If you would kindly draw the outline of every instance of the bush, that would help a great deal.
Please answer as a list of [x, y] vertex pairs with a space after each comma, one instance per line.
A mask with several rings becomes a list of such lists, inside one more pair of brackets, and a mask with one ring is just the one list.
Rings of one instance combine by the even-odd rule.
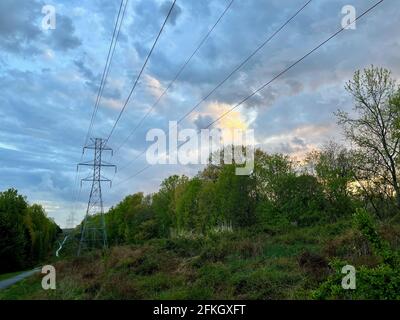
[[356, 270], [356, 290], [344, 290], [341, 285], [341, 281], [344, 276], [341, 272], [341, 267], [345, 265], [345, 262], [339, 263], [333, 264], [336, 268], [336, 273], [328, 278], [318, 289], [313, 292], [312, 297], [315, 299], [351, 299], [396, 300], [400, 299], [400, 270], [396, 269], [384, 264], [378, 266], [373, 268], [361, 267]]
[[331, 265], [336, 272], [332, 275], [323, 283], [319, 287], [311, 296], [316, 299], [400, 299], [400, 274], [398, 258], [396, 253], [391, 250], [388, 243], [382, 239], [378, 233], [374, 222], [371, 215], [365, 209], [357, 209], [354, 218], [354, 226], [368, 242], [369, 246], [372, 250], [373, 254], [381, 258], [382, 262], [376, 266], [372, 267], [362, 266], [356, 268], [356, 290], [344, 290], [341, 285], [341, 281], [344, 276], [341, 272], [341, 268], [348, 263], [338, 260], [332, 260]]
[[396, 255], [390, 249], [389, 245], [386, 241], [382, 240], [377, 231], [371, 215], [367, 211], [363, 209], [357, 209], [354, 218], [354, 222], [355, 226], [362, 234], [367, 240], [370, 244], [373, 249], [375, 255], [382, 257], [384, 263], [394, 266], [398, 263]]

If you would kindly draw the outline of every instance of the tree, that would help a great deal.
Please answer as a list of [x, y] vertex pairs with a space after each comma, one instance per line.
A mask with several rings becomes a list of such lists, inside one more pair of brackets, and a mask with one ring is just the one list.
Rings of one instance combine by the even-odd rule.
[[256, 188], [257, 198], [271, 201], [275, 201], [281, 196], [280, 192], [285, 192], [281, 186], [281, 185], [287, 177], [294, 177], [296, 174], [294, 168], [295, 164], [287, 155], [279, 154], [272, 154], [270, 155], [260, 150], [256, 150], [254, 175], [256, 180]]
[[243, 227], [252, 225], [255, 221], [255, 208], [256, 204], [253, 197], [253, 191], [255, 187], [255, 181], [254, 176], [236, 175], [236, 164], [224, 164], [215, 185], [215, 195], [218, 200], [218, 223], [231, 223], [236, 227]]
[[201, 222], [203, 221], [199, 215], [199, 193], [202, 187], [202, 182], [199, 178], [195, 177], [184, 184], [180, 184], [177, 190], [176, 203], [176, 225], [178, 230], [187, 229], [196, 229], [202, 231], [202, 227]]
[[61, 231], [54, 221], [48, 218], [44, 210], [40, 205], [34, 204], [29, 206], [25, 198], [14, 189], [10, 189], [4, 192], [0, 192], [0, 272], [6, 272], [18, 270], [31, 266], [44, 258], [49, 252], [56, 238], [57, 233]]
[[[143, 193], [139, 192], [125, 197], [117, 206], [111, 208], [105, 215], [108, 240], [110, 244], [134, 243], [139, 242], [150, 236], [156, 236], [157, 232], [153, 230], [154, 224], [154, 217], [149, 198], [144, 196]], [[90, 217], [90, 219], [100, 218], [100, 215]]]
[[25, 198], [18, 194], [17, 190], [13, 189], [8, 190], [0, 193], [0, 262], [1, 260], [0, 268], [0, 272], [5, 272], [17, 270], [23, 267], [25, 254], [26, 242], [24, 223], [24, 217], [26, 213], [28, 205]]
[[165, 236], [169, 235], [170, 227], [176, 227], [176, 199], [177, 195], [176, 191], [179, 185], [187, 183], [188, 179], [185, 175], [181, 176], [174, 175], [167, 178], [161, 183], [161, 187], [159, 191], [153, 195], [152, 200], [152, 206], [154, 210], [160, 228], [159, 233]]
[[378, 182], [390, 186], [394, 192], [397, 208], [400, 209], [400, 187], [398, 174], [399, 148], [400, 139], [396, 126], [397, 114], [393, 106], [393, 98], [397, 95], [399, 91], [396, 87], [396, 83], [391, 77], [391, 72], [385, 69], [372, 66], [362, 72], [356, 71], [352, 80], [347, 83], [346, 89], [353, 97], [355, 102], [353, 110], [355, 114], [354, 118], [347, 113], [339, 110], [336, 114], [338, 118], [338, 123], [343, 127], [345, 136], [352, 142], [357, 149], [360, 164], [356, 169], [355, 173], [359, 183], [380, 181]]
[[329, 203], [328, 209], [333, 216], [337, 217], [344, 214], [353, 212], [353, 201], [351, 191], [351, 183], [354, 182], [354, 157], [350, 151], [334, 142], [330, 142], [324, 146], [320, 151], [314, 151], [307, 155], [306, 161], [311, 174], [315, 175], [323, 187], [326, 199]]
[[325, 198], [322, 191], [321, 185], [314, 176], [304, 174], [296, 176], [288, 176], [283, 178], [279, 186], [282, 188], [279, 192], [280, 196], [275, 202], [276, 210], [285, 216], [290, 223], [300, 226], [305, 226], [314, 224], [321, 221], [327, 221], [325, 205]]
[[52, 246], [56, 238], [57, 234], [59, 230], [58, 226], [50, 219], [46, 215], [46, 213], [43, 207], [37, 204], [33, 204], [27, 208], [27, 211], [24, 220], [25, 228], [29, 234], [28, 249], [27, 253], [31, 262], [39, 261], [45, 258]]

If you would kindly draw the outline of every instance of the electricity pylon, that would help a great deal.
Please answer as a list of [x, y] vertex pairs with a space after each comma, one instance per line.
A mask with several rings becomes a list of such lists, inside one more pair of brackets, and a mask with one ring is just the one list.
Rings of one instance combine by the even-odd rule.
[[109, 182], [111, 188], [111, 180], [104, 177], [101, 173], [102, 167], [114, 167], [116, 173], [116, 166], [108, 163], [102, 160], [102, 155], [104, 151], [110, 151], [112, 155], [112, 149], [106, 146], [106, 140], [99, 138], [90, 138], [92, 143], [83, 147], [83, 154], [86, 149], [94, 150], [94, 160], [77, 164], [77, 171], [80, 166], [89, 166], [93, 167], [93, 173], [84, 179], [81, 180], [81, 187], [83, 182], [92, 182], [86, 213], [83, 223], [81, 226], [81, 236], [77, 255], [79, 256], [82, 250], [88, 250], [96, 248], [107, 248], [107, 237], [103, 205], [101, 183], [104, 182]]
[[66, 228], [69, 229], [73, 229], [75, 225], [75, 212], [71, 212], [67, 218], [66, 221]]

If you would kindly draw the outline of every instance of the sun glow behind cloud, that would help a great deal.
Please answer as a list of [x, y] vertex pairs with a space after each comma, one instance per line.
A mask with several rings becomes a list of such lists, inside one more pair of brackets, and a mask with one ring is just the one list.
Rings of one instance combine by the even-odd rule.
[[[237, 129], [244, 130], [248, 129], [249, 125], [248, 121], [247, 121], [245, 116], [237, 109], [232, 111], [226, 116], [217, 121], [213, 126], [222, 129]], [[205, 110], [197, 113], [194, 113], [191, 117], [192, 120], [196, 119], [199, 115], [204, 116], [208, 116], [212, 119], [216, 119], [227, 112], [232, 109], [232, 105], [225, 103], [221, 103], [216, 101], [210, 103], [206, 106]]]

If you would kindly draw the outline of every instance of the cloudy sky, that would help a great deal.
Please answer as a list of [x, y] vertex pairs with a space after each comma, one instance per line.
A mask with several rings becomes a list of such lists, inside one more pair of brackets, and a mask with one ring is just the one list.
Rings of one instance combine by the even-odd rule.
[[[79, 1], [75, 0], [0, 0], [0, 190], [15, 187], [32, 202], [41, 203], [62, 227], [71, 212], [75, 212], [75, 223], [83, 217], [89, 189], [86, 184], [78, 195], [75, 181], [76, 165], [81, 159], [81, 152], [95, 102], [120, 2], [116, 0]], [[373, 64], [391, 69], [395, 78], [400, 76], [400, 1], [386, 0], [358, 23], [355, 30], [346, 30], [337, 37], [237, 109], [216, 125], [221, 128], [235, 126], [254, 129], [257, 143], [266, 151], [287, 153], [298, 157], [330, 140], [343, 140], [333, 114], [338, 108], [351, 111], [352, 101], [344, 89], [344, 84], [356, 70]], [[162, 179], [173, 173], [196, 174], [198, 166], [161, 165], [152, 167], [134, 178], [120, 183], [147, 164], [144, 156], [125, 166], [150, 145], [144, 138], [151, 128], [167, 128], [169, 120], [177, 120], [195, 105], [307, 1], [303, 0], [235, 0], [220, 22], [168, 92], [141, 126], [109, 161], [124, 169], [115, 174], [113, 188], [103, 187], [105, 207], [113, 206], [126, 195], [138, 191], [151, 192], [157, 189]], [[328, 37], [341, 27], [343, 5], [353, 5], [359, 15], [378, 0], [313, 0], [293, 21], [180, 124], [180, 128], [197, 128], [212, 121]], [[229, 0], [178, 0], [137, 87], [109, 142], [110, 147], [118, 148], [141, 118], [148, 110], [228, 5]], [[170, 0], [129, 0], [121, 31], [93, 129], [94, 137], [107, 137], [171, 5]], [[43, 5], [53, 5], [56, 10], [56, 30], [42, 30]], [[83, 168], [79, 173], [80, 179], [89, 174]], [[113, 171], [103, 174], [113, 177]]]

